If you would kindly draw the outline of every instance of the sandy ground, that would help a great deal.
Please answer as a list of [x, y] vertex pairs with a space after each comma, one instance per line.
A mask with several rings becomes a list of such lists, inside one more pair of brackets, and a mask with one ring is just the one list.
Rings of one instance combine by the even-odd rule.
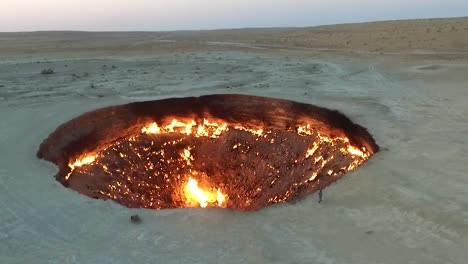
[[[200, 40], [206, 32], [175, 32], [181, 39], [164, 40], [166, 35], [156, 38], [157, 33], [57, 33], [0, 34], [0, 256], [0, 263], [355, 263], [466, 263], [468, 243], [468, 67], [466, 34], [453, 35], [450, 46], [443, 50], [427, 45], [409, 50], [388, 44], [388, 54], [353, 48], [330, 52], [317, 47], [269, 46], [240, 40], [248, 38], [243, 31], [237, 31], [237, 37]], [[93, 200], [61, 186], [53, 177], [57, 170], [55, 165], [36, 159], [35, 154], [41, 141], [59, 125], [84, 112], [104, 106], [142, 100], [210, 94], [216, 93], [239, 93], [291, 99], [339, 110], [345, 113], [355, 122], [368, 128], [383, 150], [362, 167], [325, 190], [323, 203], [318, 204], [315, 195], [294, 204], [279, 204], [250, 214], [218, 209], [192, 209], [156, 211], [125, 208], [111, 201]], [[138, 213], [144, 221], [140, 225], [130, 224], [129, 217]], [[336, 26], [333, 33], [358, 36], [349, 30]], [[263, 30], [289, 35], [298, 29]], [[56, 74], [42, 75], [40, 70], [52, 68]], [[417, 25], [413, 25], [415, 31], [426, 32]], [[372, 45], [386, 42], [375, 40]], [[446, 20], [447, 25], [456, 20]]]

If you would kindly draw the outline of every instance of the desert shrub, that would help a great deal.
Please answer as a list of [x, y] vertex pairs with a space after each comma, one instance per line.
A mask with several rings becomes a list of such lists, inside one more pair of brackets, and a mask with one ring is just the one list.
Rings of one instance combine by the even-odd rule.
[[42, 75], [48, 75], [53, 74], [55, 73], [53, 69], [43, 69], [41, 72]]

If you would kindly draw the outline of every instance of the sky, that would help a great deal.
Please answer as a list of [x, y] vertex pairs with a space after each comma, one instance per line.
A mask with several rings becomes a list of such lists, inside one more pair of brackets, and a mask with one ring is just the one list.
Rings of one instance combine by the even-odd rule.
[[468, 0], [323, 0], [141, 0], [0, 0], [0, 32], [52, 30], [113, 31], [155, 31], [258, 27], [297, 27], [384, 20], [442, 17], [455, 17], [468, 16]]

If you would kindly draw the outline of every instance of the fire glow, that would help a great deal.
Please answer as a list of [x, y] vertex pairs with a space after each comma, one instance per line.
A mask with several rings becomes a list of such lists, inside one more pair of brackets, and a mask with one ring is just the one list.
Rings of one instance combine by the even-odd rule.
[[[280, 111], [283, 105], [289, 106], [292, 102], [266, 98], [264, 102], [256, 97], [244, 96], [216, 96], [217, 99], [237, 99], [247, 110], [225, 109], [219, 112], [228, 116], [213, 116], [209, 111], [211, 106], [201, 105], [202, 115], [192, 104], [191, 113], [185, 116], [165, 115], [141, 123], [140, 119], [135, 119], [136, 125], [129, 126], [129, 130], [120, 135], [110, 128], [105, 131], [116, 134], [113, 140], [107, 140], [68, 160], [67, 167], [57, 178], [65, 185], [93, 198], [111, 199], [129, 207], [142, 207], [156, 209], [192, 207], [216, 207], [243, 210], [256, 210], [268, 205], [290, 201], [327, 186], [348, 172], [355, 170], [370, 158], [379, 149], [366, 131], [346, 119], [341, 120], [352, 132], [352, 139], [346, 135], [350, 132], [326, 124], [325, 119], [318, 121], [308, 118], [299, 118], [305, 114], [297, 114], [297, 119], [286, 119], [277, 114], [265, 115], [254, 112], [261, 108], [254, 105], [254, 111], [245, 106], [252, 102], [270, 107], [273, 102]], [[247, 114], [251, 115], [248, 120], [242, 120]], [[101, 130], [98, 135], [108, 135]], [[335, 111], [328, 114], [338, 115]]]

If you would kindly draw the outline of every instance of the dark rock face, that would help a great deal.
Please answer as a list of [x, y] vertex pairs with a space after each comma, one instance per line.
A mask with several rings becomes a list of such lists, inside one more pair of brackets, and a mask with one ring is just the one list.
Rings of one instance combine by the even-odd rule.
[[[60, 170], [56, 177], [63, 185], [94, 198], [111, 199], [129, 207], [141, 207], [157, 209], [199, 206], [188, 202], [186, 186], [189, 177], [197, 180], [201, 189], [211, 193], [222, 192], [226, 200], [221, 203], [209, 202], [208, 206], [230, 208], [240, 210], [256, 210], [270, 204], [293, 200], [323, 188], [342, 177], [345, 173], [358, 167], [380, 149], [366, 129], [353, 123], [339, 112], [291, 101], [270, 98], [240, 95], [210, 95], [201, 97], [179, 98], [134, 103], [101, 109], [87, 113], [61, 126], [42, 143], [37, 155], [58, 165]], [[158, 125], [158, 133], [143, 133], [142, 129], [153, 123]], [[82, 164], [72, 162], [91, 154], [94, 159]], [[170, 126], [172, 120], [177, 120], [181, 125]], [[201, 133], [200, 127], [206, 129], [206, 134]]]

